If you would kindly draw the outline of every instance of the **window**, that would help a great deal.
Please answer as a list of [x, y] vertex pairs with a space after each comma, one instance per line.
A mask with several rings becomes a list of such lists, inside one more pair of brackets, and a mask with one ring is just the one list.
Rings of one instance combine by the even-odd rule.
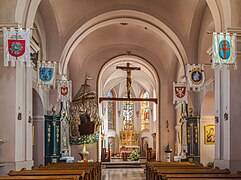
[[[141, 129], [142, 131], [147, 130], [149, 130], [149, 119], [150, 111], [149, 102], [147, 101], [143, 101], [141, 104]], [[146, 91], [145, 90], [142, 94], [142, 98], [150, 98], [150, 96], [148, 92]]]
[[127, 101], [123, 102], [123, 130], [132, 130], [134, 129], [133, 118], [133, 102], [131, 101]]
[[[115, 102], [108, 102], [107, 106], [108, 108], [108, 130], [115, 130]], [[113, 90], [112, 90], [108, 92], [107, 96], [111, 98], [114, 96]]]

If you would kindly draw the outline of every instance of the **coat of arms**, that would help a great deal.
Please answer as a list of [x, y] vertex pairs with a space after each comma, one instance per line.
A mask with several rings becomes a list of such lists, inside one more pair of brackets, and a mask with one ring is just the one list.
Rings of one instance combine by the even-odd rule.
[[175, 102], [183, 102], [183, 101], [187, 103], [187, 88], [186, 83], [177, 83], [173, 82], [173, 104], [175, 104]]
[[54, 68], [50, 68], [40, 67], [39, 70], [39, 76], [42, 81], [47, 82], [51, 80], [53, 78]]
[[68, 87], [64, 85], [61, 87], [61, 94], [62, 96], [66, 96], [68, 93]]
[[8, 40], [8, 50], [10, 55], [15, 57], [19, 57], [23, 55], [25, 52], [25, 40]]
[[202, 64], [187, 64], [187, 78], [188, 86], [188, 90], [196, 91], [196, 90], [200, 91], [201, 88], [204, 84], [205, 80], [204, 65]]
[[175, 87], [175, 92], [177, 97], [179, 98], [183, 98], [185, 96], [186, 92], [186, 87], [184, 86], [178, 86], [180, 87]]

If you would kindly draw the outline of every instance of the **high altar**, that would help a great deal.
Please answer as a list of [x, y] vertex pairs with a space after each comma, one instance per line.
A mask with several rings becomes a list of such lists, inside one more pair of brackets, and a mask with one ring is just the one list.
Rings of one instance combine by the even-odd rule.
[[120, 131], [120, 141], [119, 145], [121, 154], [125, 152], [125, 153], [129, 154], [134, 150], [140, 151], [140, 148], [138, 144], [138, 132], [131, 129], [131, 127], [127, 125], [127, 127], [122, 131]]
[[130, 129], [128, 129], [126, 130], [120, 131], [120, 146], [138, 146], [138, 132], [135, 131]]

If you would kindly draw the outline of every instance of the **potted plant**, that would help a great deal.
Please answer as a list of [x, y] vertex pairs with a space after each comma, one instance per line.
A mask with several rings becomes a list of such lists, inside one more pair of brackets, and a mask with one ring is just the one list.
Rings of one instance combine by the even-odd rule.
[[131, 152], [130, 156], [130, 160], [133, 161], [138, 161], [140, 157], [140, 153], [136, 150], [135, 150]]

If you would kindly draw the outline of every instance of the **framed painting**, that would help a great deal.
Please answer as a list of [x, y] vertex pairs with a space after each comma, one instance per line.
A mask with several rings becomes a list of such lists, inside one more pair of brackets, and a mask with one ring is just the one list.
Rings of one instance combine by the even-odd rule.
[[215, 126], [213, 125], [207, 125], [205, 126], [204, 127], [204, 144], [214, 144], [215, 142]]

